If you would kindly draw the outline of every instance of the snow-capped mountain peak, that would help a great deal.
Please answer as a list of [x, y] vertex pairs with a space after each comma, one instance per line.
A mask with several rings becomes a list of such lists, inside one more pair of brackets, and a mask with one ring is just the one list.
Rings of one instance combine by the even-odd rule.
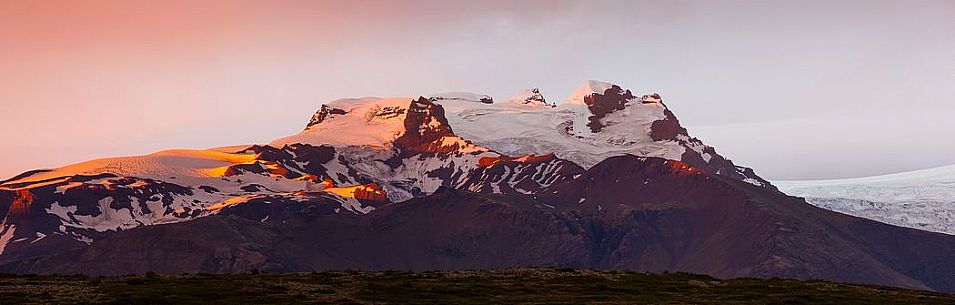
[[573, 91], [564, 101], [564, 103], [579, 104], [585, 104], [584, 98], [596, 94], [605, 94], [607, 90], [611, 89], [615, 87], [619, 90], [621, 87], [611, 83], [597, 80], [587, 80]]
[[509, 105], [521, 107], [556, 107], [556, 104], [548, 103], [538, 88], [534, 88], [527, 90], [525, 90], [505, 100], [505, 103]]
[[405, 129], [406, 135], [411, 134], [422, 137], [426, 137], [434, 139], [446, 136], [453, 136], [453, 132], [445, 117], [444, 111], [443, 107], [432, 102], [431, 100], [424, 97], [420, 97], [416, 100], [411, 102], [405, 120]]
[[292, 144], [329, 145], [338, 147], [359, 146], [367, 146], [381, 148], [389, 148], [396, 138], [404, 132], [404, 121], [407, 109], [413, 99], [407, 98], [357, 98], [355, 99], [341, 99], [322, 105], [309, 122], [306, 129], [297, 134], [275, 140], [270, 145], [274, 147], [281, 147]]
[[690, 136], [664, 103], [661, 95], [655, 92], [643, 95], [636, 95], [630, 90], [611, 83], [591, 80], [583, 83], [568, 99], [554, 107], [514, 107], [518, 103], [541, 92], [531, 90], [497, 104], [461, 103], [444, 100], [435, 100], [447, 110], [447, 117], [456, 134], [479, 145], [507, 155], [522, 155], [556, 153], [558, 157], [570, 160], [584, 167], [589, 167], [609, 156], [629, 154], [683, 161], [711, 173], [728, 176], [761, 186], [771, 186], [749, 169], [739, 167], [716, 153], [715, 149]]
[[490, 150], [477, 146], [468, 141], [460, 138], [455, 135], [446, 117], [444, 108], [440, 105], [435, 103], [430, 98], [420, 97], [411, 102], [404, 120], [404, 133], [395, 139], [395, 143], [404, 153], [441, 152], [447, 153], [456, 151], [477, 152], [485, 152]]
[[344, 110], [336, 108], [323, 104], [320, 108], [312, 117], [306, 126], [306, 129], [314, 125], [321, 123], [330, 116], [339, 115], [345, 115], [347, 112]]
[[[400, 136], [406, 151], [493, 151], [512, 156], [553, 153], [587, 168], [609, 156], [629, 154], [683, 161], [711, 173], [728, 176], [762, 186], [770, 186], [749, 169], [738, 167], [689, 134], [663, 102], [662, 96], [656, 92], [636, 96], [631, 90], [612, 83], [590, 80], [579, 86], [569, 98], [555, 107], [545, 101], [539, 90], [529, 89], [498, 104], [488, 95], [465, 92], [452, 92], [428, 95], [421, 98], [370, 98], [337, 100], [322, 106], [313, 117], [308, 128], [299, 134], [273, 141], [270, 145], [277, 147], [291, 144], [328, 145], [338, 147], [375, 147], [388, 151]], [[419, 114], [437, 121], [417, 122]], [[420, 131], [435, 135], [422, 140]], [[409, 105], [422, 108], [411, 111]], [[416, 116], [408, 121], [407, 116]]]
[[647, 104], [652, 104], [657, 103], [655, 104], [660, 104], [662, 103], [662, 99], [659, 93], [655, 92], [652, 93], [647, 95], [642, 96], [641, 101], [642, 103]]

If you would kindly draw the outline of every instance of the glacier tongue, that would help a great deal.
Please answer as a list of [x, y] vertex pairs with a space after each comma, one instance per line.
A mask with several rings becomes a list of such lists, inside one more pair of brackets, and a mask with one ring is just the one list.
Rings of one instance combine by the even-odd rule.
[[878, 176], [848, 179], [805, 181], [778, 181], [774, 182], [781, 191], [791, 195], [805, 197], [809, 203], [826, 209], [895, 225], [955, 235], [955, 196], [955, 165], [937, 168]]

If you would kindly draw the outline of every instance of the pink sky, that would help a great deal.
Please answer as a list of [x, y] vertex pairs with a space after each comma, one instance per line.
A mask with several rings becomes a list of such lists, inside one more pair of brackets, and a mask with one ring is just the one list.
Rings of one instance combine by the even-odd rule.
[[540, 87], [547, 98], [560, 99], [586, 78], [617, 82], [638, 91], [660, 91], [691, 133], [717, 148], [720, 152], [772, 179], [833, 178], [886, 173], [955, 163], [955, 32], [955, 4], [950, 1], [767, 2], [745, 1], [543, 1], [459, 3], [439, 1], [0, 1], [0, 130], [4, 135], [0, 154], [0, 178], [31, 169], [55, 167], [92, 158], [146, 153], [169, 148], [200, 148], [264, 142], [299, 131], [320, 103], [336, 98], [360, 96], [408, 96], [453, 90], [474, 91], [502, 98], [529, 87]]

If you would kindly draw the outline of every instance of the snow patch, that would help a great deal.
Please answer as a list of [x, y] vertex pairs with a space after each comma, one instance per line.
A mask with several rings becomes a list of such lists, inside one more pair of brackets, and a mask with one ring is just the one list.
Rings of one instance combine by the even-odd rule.
[[35, 234], [36, 238], [30, 242], [32, 244], [37, 242], [45, 238], [47, 235], [43, 233], [37, 232]]
[[15, 232], [16, 226], [12, 224], [7, 225], [0, 225], [1, 230], [0, 231], [0, 254], [1, 256], [4, 252], [8, 243], [10, 242], [13, 237]]
[[756, 179], [747, 177], [742, 180], [745, 182], [753, 185], [762, 187], [763, 185], [763, 183]]

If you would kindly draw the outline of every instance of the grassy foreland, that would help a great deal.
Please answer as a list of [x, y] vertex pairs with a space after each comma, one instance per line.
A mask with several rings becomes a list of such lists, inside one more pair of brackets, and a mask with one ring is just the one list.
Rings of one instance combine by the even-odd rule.
[[274, 304], [306, 303], [313, 304], [530, 304], [955, 304], [955, 295], [877, 286], [843, 284], [821, 281], [804, 281], [773, 279], [742, 279], [720, 280], [705, 276], [682, 273], [654, 274], [628, 272], [538, 268], [528, 269], [446, 272], [330, 272], [274, 274], [198, 275], [150, 275], [113, 277], [0, 275], [0, 304], [59, 304], [82, 303], [139, 304]]

